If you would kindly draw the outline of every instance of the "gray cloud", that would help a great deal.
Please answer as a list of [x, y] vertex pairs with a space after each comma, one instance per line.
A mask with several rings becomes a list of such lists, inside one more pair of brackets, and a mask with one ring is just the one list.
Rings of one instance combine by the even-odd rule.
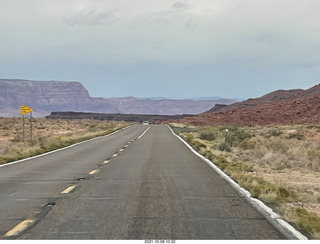
[[182, 11], [190, 9], [190, 7], [188, 3], [184, 2], [177, 2], [173, 4], [172, 9]]
[[112, 22], [116, 21], [116, 18], [113, 12], [104, 12], [100, 10], [96, 9], [83, 9], [81, 10], [76, 11], [78, 12], [73, 13], [68, 16], [64, 18], [63, 22], [64, 24], [73, 26], [74, 25], [86, 25], [90, 26], [97, 25], [101, 25]]

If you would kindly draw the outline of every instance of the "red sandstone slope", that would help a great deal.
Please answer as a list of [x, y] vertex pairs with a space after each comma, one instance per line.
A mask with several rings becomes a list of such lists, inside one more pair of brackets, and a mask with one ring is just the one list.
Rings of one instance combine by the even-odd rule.
[[276, 91], [256, 99], [250, 99], [246, 101], [228, 106], [217, 111], [208, 112], [192, 118], [185, 118], [180, 121], [200, 125], [200, 124], [217, 125], [235, 123], [244, 126], [279, 124], [285, 125], [286, 124], [315, 124], [320, 123], [320, 84], [309, 89], [305, 90], [298, 89], [294, 90], [284, 91], [285, 90]]

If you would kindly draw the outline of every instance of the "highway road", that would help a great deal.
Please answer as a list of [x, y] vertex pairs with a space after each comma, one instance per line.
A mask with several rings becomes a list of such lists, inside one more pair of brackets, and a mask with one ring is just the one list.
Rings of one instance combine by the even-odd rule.
[[253, 239], [286, 239], [283, 235], [259, 212], [210, 167], [202, 160], [194, 154], [164, 125], [155, 125], [149, 126], [135, 125], [111, 135], [102, 137], [39, 157], [0, 168], [0, 239], [101, 239], [108, 240], [119, 239], [123, 240], [158, 239], [174, 240]]

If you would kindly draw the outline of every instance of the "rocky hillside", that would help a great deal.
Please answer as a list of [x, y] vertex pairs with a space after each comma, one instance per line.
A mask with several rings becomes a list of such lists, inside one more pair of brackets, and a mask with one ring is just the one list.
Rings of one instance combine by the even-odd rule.
[[107, 113], [138, 114], [162, 114], [166, 115], [187, 114], [199, 114], [209, 109], [217, 103], [223, 103], [230, 104], [236, 101], [228, 99], [216, 100], [202, 100], [198, 101], [192, 100], [174, 100], [164, 99], [160, 100], [144, 99], [138, 99], [133, 97], [117, 98], [95, 98], [90, 96], [86, 88], [79, 82], [49, 81], [8, 80], [0, 79], [0, 116], [19, 116], [21, 103], [34, 109], [33, 115], [38, 117], [47, 116], [53, 111], [65, 111], [84, 112]]
[[320, 85], [318, 85], [306, 90], [299, 89], [289, 90], [279, 90], [268, 94], [256, 99], [250, 99], [243, 102], [236, 103], [228, 106], [216, 106], [204, 113], [198, 116], [190, 118], [185, 118], [181, 121], [194, 124], [200, 124], [217, 125], [234, 123], [245, 126], [261, 125], [280, 124], [316, 124], [320, 123]]

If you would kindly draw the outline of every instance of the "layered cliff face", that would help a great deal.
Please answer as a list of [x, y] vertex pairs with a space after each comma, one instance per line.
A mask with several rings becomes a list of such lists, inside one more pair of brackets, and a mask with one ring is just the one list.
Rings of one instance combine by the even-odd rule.
[[116, 98], [95, 98], [91, 97], [85, 87], [79, 82], [47, 81], [10, 80], [9, 80], [0, 79], [0, 116], [4, 116], [8, 117], [15, 116], [19, 116], [21, 103], [34, 109], [33, 115], [40, 117], [49, 115], [53, 111], [93, 112], [98, 113], [112, 113], [135, 114], [161, 114], [165, 115], [188, 114], [199, 114], [209, 109], [217, 103], [223, 103], [230, 104], [237, 101], [231, 99], [211, 100], [176, 100], [164, 99], [160, 100], [144, 99], [140, 99], [132, 97]]
[[57, 81], [47, 82], [35, 82], [23, 80], [1, 80], [0, 85], [0, 101], [6, 105], [16, 105], [17, 101], [23, 100], [25, 103], [34, 104], [45, 106], [53, 104], [59, 105], [68, 103], [78, 103], [82, 101], [89, 101], [90, 97], [88, 91], [83, 87], [81, 83], [77, 82], [61, 82]]
[[105, 101], [100, 101], [98, 106], [96, 106], [96, 102], [90, 97], [88, 92], [80, 82], [44, 81], [13, 80], [0, 80], [0, 115], [2, 112], [2, 116], [10, 115], [16, 115], [18, 110], [20, 109], [21, 104], [32, 107], [36, 116], [42, 116], [47, 115], [52, 111], [86, 111], [97, 110], [101, 112], [105, 110], [116, 112], [119, 111]]

